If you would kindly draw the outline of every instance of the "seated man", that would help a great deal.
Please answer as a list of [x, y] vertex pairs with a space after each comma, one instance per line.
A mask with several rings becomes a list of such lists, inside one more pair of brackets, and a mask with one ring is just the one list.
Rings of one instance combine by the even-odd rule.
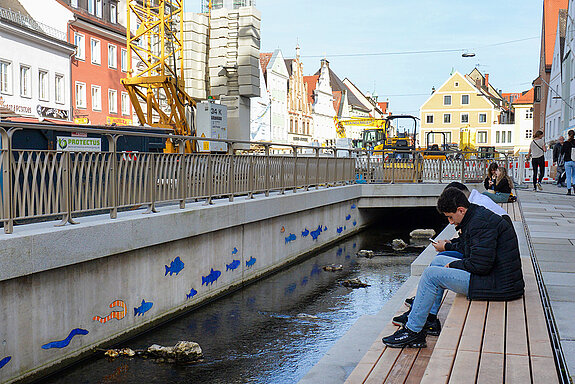
[[463, 260], [446, 256], [438, 256], [430, 266], [426, 268], [421, 277], [415, 299], [405, 325], [393, 334], [382, 339], [383, 343], [391, 347], [426, 347], [426, 330], [423, 326], [431, 319], [436, 318], [445, 288], [466, 295], [471, 300], [495, 300], [502, 301], [520, 298], [524, 292], [524, 287], [518, 243], [513, 227], [498, 215], [483, 207], [470, 203], [463, 192], [455, 188], [447, 188], [437, 201], [437, 208], [461, 233], [460, 237], [463, 245]]

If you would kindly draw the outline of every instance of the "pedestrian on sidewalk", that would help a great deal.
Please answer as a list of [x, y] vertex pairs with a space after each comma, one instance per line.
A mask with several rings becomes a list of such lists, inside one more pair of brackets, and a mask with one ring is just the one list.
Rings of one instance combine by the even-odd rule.
[[557, 143], [553, 146], [553, 165], [556, 166], [556, 173], [555, 180], [558, 187], [566, 186], [563, 179], [565, 171], [564, 162], [564, 156], [562, 152], [562, 148], [565, 141], [564, 137], [560, 136]]
[[504, 203], [508, 202], [511, 193], [511, 189], [513, 185], [511, 180], [508, 175], [505, 167], [499, 166], [496, 171], [496, 180], [493, 192], [487, 191], [482, 193], [487, 196], [497, 203]]
[[486, 190], [493, 190], [495, 185], [496, 177], [495, 171], [497, 170], [498, 166], [497, 162], [493, 162], [489, 164], [487, 171], [487, 175], [484, 181], [484, 186]]
[[[529, 151], [527, 157], [531, 158], [532, 162], [533, 172], [533, 190], [536, 191], [537, 189], [542, 190], [541, 182], [544, 176], [545, 168], [545, 162], [544, 155], [547, 150], [543, 136], [544, 136], [543, 131], [538, 131], [533, 135], [533, 139], [530, 145]], [[539, 177], [538, 174], [538, 169], [539, 171]]]
[[572, 185], [575, 181], [575, 130], [568, 130], [568, 140], [563, 144], [562, 151], [563, 156], [564, 154], [566, 176], [567, 190], [567, 195], [571, 195], [571, 189], [573, 186], [573, 191], [575, 194], [575, 186]]
[[461, 190], [449, 188], [442, 193], [437, 202], [437, 210], [446, 216], [451, 224], [457, 225], [456, 229], [461, 230], [462, 242], [465, 246], [463, 259], [451, 258], [447, 256], [438, 256], [430, 266], [425, 269], [419, 282], [417, 292], [405, 325], [393, 334], [382, 339], [385, 345], [398, 348], [409, 347], [421, 348], [426, 347], [426, 323], [437, 321], [437, 316], [445, 289], [464, 294], [471, 300], [507, 301], [522, 297], [524, 293], [524, 284], [517, 238], [511, 225], [500, 216], [483, 207], [470, 203]]

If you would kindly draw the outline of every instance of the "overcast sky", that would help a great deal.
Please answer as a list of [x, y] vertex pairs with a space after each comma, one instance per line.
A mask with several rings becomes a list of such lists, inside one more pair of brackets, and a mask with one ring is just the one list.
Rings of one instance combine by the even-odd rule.
[[[306, 76], [315, 73], [323, 56], [327, 56], [331, 67], [342, 80], [347, 77], [365, 93], [376, 91], [381, 102], [389, 98], [391, 110], [396, 114], [403, 113], [418, 114], [420, 105], [427, 99], [433, 86], [438, 87], [445, 82], [453, 68], [462, 73], [469, 73], [477, 64], [482, 73], [490, 73], [490, 83], [504, 92], [517, 92], [528, 90], [538, 73], [542, 11], [542, 0], [473, 0], [370, 0], [356, 1], [332, 0], [328, 1], [308, 0], [257, 0], [257, 8], [262, 12], [261, 52], [271, 52], [279, 47], [287, 58], [295, 56], [295, 47], [299, 42]], [[201, 0], [187, 0], [187, 10], [196, 10]], [[463, 51], [477, 54], [472, 58], [461, 58]], [[408, 53], [422, 51], [447, 51], [432, 53]]]

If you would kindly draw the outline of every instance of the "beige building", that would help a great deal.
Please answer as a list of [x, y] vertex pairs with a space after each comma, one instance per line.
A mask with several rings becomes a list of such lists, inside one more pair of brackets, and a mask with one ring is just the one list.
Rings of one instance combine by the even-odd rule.
[[[513, 135], [513, 112], [508, 109], [508, 105], [501, 95], [489, 82], [489, 75], [484, 76], [475, 68], [470, 74], [466, 75], [455, 72], [424, 102], [420, 109], [421, 127], [418, 137], [418, 146], [423, 147], [433, 144], [443, 145], [444, 137], [447, 144], [460, 145], [460, 137], [471, 148], [494, 146], [502, 148], [508, 147], [512, 149]], [[496, 145], [496, 131], [499, 131], [499, 141]], [[433, 131], [439, 133], [430, 135], [428, 144], [428, 133]], [[500, 139], [504, 131], [505, 140]]]

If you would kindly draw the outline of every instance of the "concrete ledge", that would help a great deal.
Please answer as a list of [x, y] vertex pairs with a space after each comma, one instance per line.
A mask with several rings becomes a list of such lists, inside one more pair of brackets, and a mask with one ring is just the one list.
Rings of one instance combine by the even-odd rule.
[[[434, 247], [430, 244], [425, 249], [413, 262], [411, 265], [411, 276], [421, 276], [425, 268], [430, 264], [433, 259], [437, 254], [437, 252]], [[456, 233], [454, 225], [448, 225], [440, 234], [435, 237], [438, 239], [450, 239], [454, 237]]]

